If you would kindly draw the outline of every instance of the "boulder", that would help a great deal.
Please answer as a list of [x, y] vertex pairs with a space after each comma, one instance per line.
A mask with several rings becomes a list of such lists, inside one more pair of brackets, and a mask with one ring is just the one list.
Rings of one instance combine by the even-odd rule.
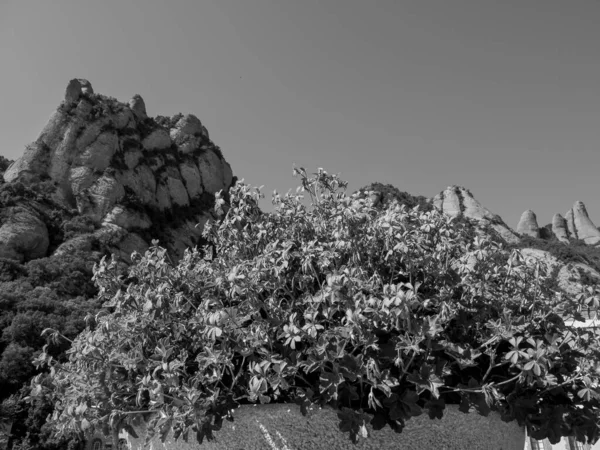
[[168, 187], [164, 182], [159, 180], [156, 190], [156, 199], [157, 205], [160, 210], [166, 210], [172, 208], [171, 196]]
[[205, 191], [213, 194], [224, 188], [229, 186], [231, 183], [230, 167], [224, 164], [214, 151], [206, 151], [199, 156], [197, 160], [198, 167], [201, 175], [202, 184]]
[[167, 187], [173, 204], [176, 204], [180, 206], [187, 206], [190, 202], [188, 194], [177, 166], [169, 166], [162, 176]]
[[178, 150], [185, 154], [190, 153], [201, 148], [203, 144], [207, 143], [207, 138], [203, 131], [204, 128], [199, 119], [195, 116], [191, 114], [188, 114], [179, 119], [175, 125], [170, 131], [170, 135], [172, 140], [178, 148]]
[[187, 161], [179, 164], [179, 170], [184, 181], [187, 192], [190, 199], [193, 199], [199, 196], [203, 191], [200, 173], [198, 168], [193, 162]]
[[552, 223], [552, 231], [553, 233], [559, 241], [565, 243], [569, 243], [568, 232], [567, 227], [567, 223], [564, 217], [558, 213], [553, 216]]
[[524, 235], [530, 236], [536, 238], [540, 238], [540, 232], [535, 213], [531, 210], [526, 210], [521, 216], [517, 228], [517, 233]]
[[129, 108], [120, 108], [113, 119], [113, 124], [117, 130], [122, 130], [126, 128], [135, 128], [135, 120], [133, 111]]
[[177, 133], [189, 135], [203, 135], [203, 127], [200, 121], [195, 115], [191, 114], [187, 114], [182, 117], [176, 124], [174, 129]]
[[164, 150], [170, 148], [172, 143], [168, 132], [162, 128], [158, 128], [150, 133], [147, 137], [143, 139], [142, 144], [143, 148], [150, 151], [157, 150]]
[[36, 211], [32, 209], [22, 206], [15, 206], [3, 209], [0, 213], [0, 257], [8, 259], [12, 259], [22, 262], [45, 257], [49, 246], [49, 239], [47, 227]]
[[98, 137], [80, 153], [76, 159], [76, 163], [89, 168], [97, 172], [103, 172], [110, 164], [113, 156], [117, 150], [118, 146], [118, 139], [116, 134], [112, 131], [108, 131], [98, 135]]

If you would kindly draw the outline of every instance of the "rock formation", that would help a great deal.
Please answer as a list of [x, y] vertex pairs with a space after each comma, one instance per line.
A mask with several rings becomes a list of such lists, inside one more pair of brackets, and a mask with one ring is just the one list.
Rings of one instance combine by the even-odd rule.
[[522, 214], [517, 227], [517, 233], [524, 235], [530, 236], [536, 238], [540, 238], [540, 232], [535, 213], [531, 210], [527, 210]]
[[[6, 169], [3, 179], [7, 184], [21, 182], [26, 186], [49, 182], [51, 201], [63, 208], [91, 218], [104, 234], [108, 233], [117, 240], [114, 248], [135, 246], [118, 242], [141, 243], [147, 241], [161, 229], [161, 237], [169, 236], [169, 242], [160, 243], [179, 254], [199, 239], [203, 230], [195, 224], [204, 224], [211, 215], [210, 205], [215, 193], [222, 189], [227, 191], [233, 182], [232, 170], [217, 147], [210, 141], [206, 129], [196, 116], [179, 114], [171, 118], [163, 117], [147, 118], [144, 100], [137, 94], [128, 104], [95, 93], [87, 80], [73, 79], [68, 83], [64, 101], [52, 115], [37, 139], [25, 148], [23, 155]], [[0, 202], [0, 253], [5, 257], [24, 260], [45, 256], [48, 246], [47, 232], [39, 213], [41, 207], [4, 210]]]
[[569, 228], [569, 232], [577, 239], [583, 240], [587, 245], [595, 245], [600, 244], [600, 232], [590, 219], [585, 206], [582, 201], [576, 201], [571, 209], [567, 214], [567, 223]]
[[80, 82], [76, 79], [71, 79], [67, 87], [65, 92], [65, 96], [64, 100], [66, 104], [70, 104], [74, 103], [78, 101], [82, 93], [82, 87]]
[[82, 93], [85, 94], [94, 94], [94, 91], [91, 84], [88, 80], [84, 79], [78, 79], [78, 80], [80, 84]]
[[140, 95], [136, 94], [132, 98], [128, 103], [130, 108], [138, 118], [146, 118], [147, 116], [145, 103], [143, 99]]
[[552, 221], [552, 231], [553, 233], [559, 241], [565, 243], [569, 243], [567, 224], [567, 221], [559, 214], [554, 214]]
[[565, 221], [567, 226], [567, 230], [570, 237], [574, 239], [578, 239], [578, 237], [577, 230], [575, 226], [573, 210], [569, 209], [565, 215]]
[[433, 205], [452, 217], [461, 216], [468, 218], [477, 220], [484, 225], [489, 225], [493, 229], [507, 242], [514, 243], [519, 241], [519, 238], [512, 229], [507, 226], [501, 218], [484, 207], [475, 199], [470, 191], [460, 186], [450, 186], [432, 199]]

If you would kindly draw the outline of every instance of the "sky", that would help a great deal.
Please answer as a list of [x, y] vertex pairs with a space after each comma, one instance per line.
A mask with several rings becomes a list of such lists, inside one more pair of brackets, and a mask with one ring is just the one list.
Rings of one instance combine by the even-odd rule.
[[583, 201], [596, 225], [600, 225], [600, 26], [600, 3], [596, 0], [321, 0], [102, 0], [0, 0], [0, 154], [15, 160], [26, 144], [35, 140], [52, 111], [59, 105], [70, 78], [87, 78], [98, 92], [126, 102], [136, 93], [144, 97], [149, 116], [192, 113], [199, 117], [239, 178], [254, 186], [264, 185], [264, 208], [269, 209], [272, 190], [284, 193], [298, 185], [291, 172], [294, 164], [314, 173], [319, 166], [349, 182], [349, 192], [375, 181], [394, 185], [402, 191], [432, 197], [451, 184], [466, 186], [483, 205], [501, 216], [514, 229], [523, 210], [534, 209], [540, 226], [550, 223], [553, 213], [565, 213], [577, 199]]

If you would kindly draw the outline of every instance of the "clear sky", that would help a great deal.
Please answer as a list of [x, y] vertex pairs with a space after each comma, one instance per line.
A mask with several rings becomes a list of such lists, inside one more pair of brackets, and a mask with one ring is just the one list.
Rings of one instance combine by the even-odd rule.
[[321, 166], [349, 181], [351, 191], [376, 180], [415, 194], [433, 196], [451, 183], [468, 187], [478, 200], [515, 228], [521, 212], [533, 208], [541, 225], [549, 223], [554, 212], [565, 213], [577, 199], [583, 201], [596, 225], [600, 225], [600, 2], [596, 0], [207, 0], [51, 0], [0, 0], [0, 153], [14, 160], [26, 144], [34, 139], [60, 101], [70, 78], [88, 78], [96, 91], [126, 101], [136, 92], [143, 96], [150, 115], [169, 115], [179, 112], [197, 114], [238, 175], [252, 185], [264, 185], [268, 200], [274, 188], [283, 193], [297, 185], [291, 175], [293, 162], [312, 171]]

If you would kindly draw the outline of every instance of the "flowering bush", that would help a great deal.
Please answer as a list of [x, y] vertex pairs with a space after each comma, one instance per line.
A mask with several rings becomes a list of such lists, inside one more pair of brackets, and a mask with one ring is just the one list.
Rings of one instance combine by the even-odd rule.
[[[140, 416], [150, 420], [148, 427], [164, 438], [169, 434], [187, 439], [191, 432], [199, 442], [211, 438], [238, 403], [296, 402], [305, 411], [312, 402], [337, 408], [340, 428], [354, 440], [367, 434], [366, 423], [376, 431], [388, 425], [400, 433], [408, 419], [426, 412], [431, 419], [442, 418], [446, 404], [458, 404], [465, 414], [473, 409], [486, 416], [492, 409], [528, 428], [531, 436], [556, 442], [562, 435], [573, 435], [582, 441], [595, 442], [599, 437], [598, 361], [600, 350], [597, 332], [570, 326], [569, 318], [581, 318], [581, 311], [598, 299], [598, 290], [586, 286], [578, 296], [567, 296], [556, 284], [555, 275], [539, 262], [526, 262], [517, 249], [507, 250], [499, 241], [467, 222], [447, 217], [436, 210], [424, 211], [395, 203], [375, 210], [366, 199], [345, 194], [346, 183], [320, 169], [311, 179], [304, 169], [294, 169], [303, 182], [295, 194], [273, 195], [274, 213], [264, 213], [257, 207], [261, 192], [240, 182], [231, 189], [229, 206], [218, 194], [215, 208], [221, 220], [207, 223], [203, 234], [210, 244], [201, 251], [190, 249], [176, 266], [169, 262], [165, 250], [155, 244], [144, 256], [136, 255], [127, 280], [117, 276], [115, 262], [103, 260], [96, 268], [94, 277], [108, 311], [74, 340], [67, 363], [59, 363], [43, 353], [37, 363], [49, 365], [55, 411], [51, 419], [59, 434], [101, 427], [133, 433]], [[312, 204], [304, 206], [302, 193], [309, 193]], [[33, 394], [42, 392], [42, 384], [34, 384]]]

